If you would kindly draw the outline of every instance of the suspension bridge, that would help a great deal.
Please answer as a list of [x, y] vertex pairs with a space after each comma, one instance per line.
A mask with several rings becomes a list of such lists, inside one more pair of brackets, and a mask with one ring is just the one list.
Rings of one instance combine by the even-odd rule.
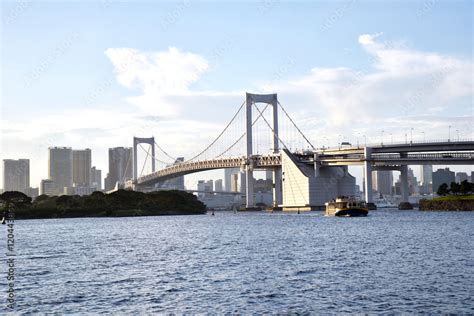
[[[146, 138], [133, 137], [133, 177], [120, 184], [124, 189], [143, 190], [153, 190], [156, 184], [171, 179], [193, 173], [209, 170], [229, 168], [239, 168], [245, 175], [245, 185], [246, 207], [250, 209], [255, 207], [253, 170], [271, 170], [273, 175], [273, 207], [285, 210], [310, 210], [322, 208], [325, 202], [339, 195], [351, 196], [355, 194], [355, 178], [347, 172], [350, 165], [364, 165], [364, 189], [366, 202], [372, 203], [372, 170], [396, 170], [401, 172], [402, 187], [402, 202], [408, 202], [408, 165], [437, 164], [447, 165], [454, 164], [474, 165], [474, 141], [463, 141], [429, 142], [383, 145], [346, 146], [335, 148], [316, 148], [294, 121], [278, 100], [277, 94], [257, 94], [247, 93], [245, 99], [229, 122], [213, 141], [201, 151], [188, 159], [174, 157], [155, 141], [154, 137]], [[139, 175], [138, 171], [138, 151], [139, 147], [147, 154]], [[147, 159], [151, 159], [151, 173], [143, 174]], [[142, 144], [150, 145], [146, 151]]]

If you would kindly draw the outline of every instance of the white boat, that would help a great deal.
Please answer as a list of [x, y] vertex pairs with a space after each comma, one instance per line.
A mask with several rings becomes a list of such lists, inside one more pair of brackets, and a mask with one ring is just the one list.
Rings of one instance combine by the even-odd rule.
[[378, 209], [381, 208], [397, 208], [398, 206], [393, 203], [385, 197], [384, 198], [381, 194], [380, 197], [374, 199], [374, 203]]

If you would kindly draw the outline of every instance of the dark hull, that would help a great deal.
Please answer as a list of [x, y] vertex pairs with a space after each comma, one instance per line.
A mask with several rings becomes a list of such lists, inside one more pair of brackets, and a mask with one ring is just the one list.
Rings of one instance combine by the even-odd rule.
[[349, 217], [366, 216], [368, 215], [368, 211], [367, 209], [359, 208], [349, 208], [345, 209], [339, 209], [332, 212], [330, 211], [326, 211], [326, 215], [331, 216], [338, 216], [343, 217], [341, 216]]

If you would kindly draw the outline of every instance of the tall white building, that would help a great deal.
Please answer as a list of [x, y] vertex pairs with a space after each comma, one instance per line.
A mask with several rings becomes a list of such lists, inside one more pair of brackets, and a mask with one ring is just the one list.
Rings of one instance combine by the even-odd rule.
[[221, 179], [219, 179], [214, 182], [214, 190], [217, 191], [223, 191], [223, 180]]
[[73, 186], [73, 155], [71, 147], [49, 147], [49, 169], [48, 171], [49, 179], [53, 181], [59, 195], [64, 192], [64, 187], [69, 188]]
[[53, 181], [54, 180], [47, 179], [43, 179], [45, 180], [41, 180], [39, 191], [39, 194], [44, 195], [52, 196], [58, 194], [57, 189]]
[[383, 170], [383, 171], [378, 170], [372, 172], [372, 188], [379, 193], [380, 193], [384, 195], [389, 195], [392, 193], [393, 177], [392, 171], [387, 171]]
[[226, 191], [229, 191], [236, 192], [233, 188], [233, 179], [235, 174], [239, 174], [240, 173], [240, 169], [236, 168], [227, 168], [225, 169], [224, 170], [224, 187]]
[[17, 160], [9, 159], [3, 159], [3, 177], [4, 191], [18, 191], [27, 194], [30, 186], [30, 168], [29, 159], [21, 159]]
[[91, 150], [87, 148], [83, 150], [73, 150], [73, 183], [75, 187], [91, 187], [92, 182], [91, 179]]
[[132, 148], [128, 147], [117, 147], [113, 148], [109, 148], [109, 171], [106, 178], [105, 183], [105, 190], [110, 190], [114, 188], [117, 182], [122, 183], [128, 179], [132, 179], [133, 175], [133, 154]]
[[99, 191], [102, 190], [102, 179], [101, 170], [96, 168], [94, 165], [91, 169], [91, 186], [96, 189], [95, 190]]

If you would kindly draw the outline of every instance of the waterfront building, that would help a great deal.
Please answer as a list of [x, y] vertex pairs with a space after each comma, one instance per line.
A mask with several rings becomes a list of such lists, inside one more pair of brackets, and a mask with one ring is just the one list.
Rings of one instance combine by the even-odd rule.
[[223, 180], [221, 179], [219, 179], [214, 182], [214, 187], [215, 191], [219, 191], [219, 192], [223, 191]]
[[53, 181], [53, 180], [48, 179], [45, 179], [41, 180], [39, 191], [40, 195], [45, 195], [52, 196], [57, 194], [57, 190], [56, 186]]
[[449, 167], [444, 169], [439, 169], [433, 173], [432, 179], [433, 183], [432, 188], [433, 188], [433, 192], [436, 192], [441, 184], [446, 183], [449, 187], [451, 183], [451, 182], [455, 182], [455, 173], [451, 171], [450, 171]]
[[455, 180], [457, 183], [461, 183], [461, 182], [466, 180], [466, 182], [469, 178], [468, 174], [465, 172], [457, 172], [455, 175]]
[[91, 187], [91, 150], [87, 148], [83, 150], [73, 150], [73, 185], [76, 187]]
[[432, 186], [432, 182], [433, 166], [431, 165], [422, 165], [421, 170], [420, 192], [420, 194], [431, 194], [433, 191]]
[[105, 190], [107, 191], [111, 190], [115, 187], [117, 183], [123, 183], [127, 180], [132, 179], [133, 175], [133, 154], [132, 148], [128, 147], [116, 147], [114, 148], [109, 148], [109, 171], [106, 178], [105, 183]]
[[225, 169], [224, 170], [224, 187], [226, 191], [237, 192], [234, 187], [234, 182], [233, 184], [234, 179], [234, 175], [240, 173], [240, 170], [237, 168], [227, 168]]
[[33, 199], [35, 199], [39, 194], [39, 188], [35, 188], [29, 187], [26, 193], [25, 194]]
[[49, 147], [49, 166], [48, 173], [49, 179], [53, 181], [56, 187], [56, 194], [63, 194], [64, 188], [73, 186], [73, 155], [71, 147]]
[[3, 181], [4, 191], [17, 191], [22, 192], [26, 194], [30, 186], [30, 163], [29, 159], [20, 159], [16, 160], [10, 159], [3, 159]]
[[102, 181], [101, 170], [96, 168], [94, 165], [91, 169], [91, 187], [95, 188], [96, 191], [101, 191], [102, 189]]
[[379, 193], [383, 194], [384, 195], [392, 195], [393, 177], [392, 171], [382, 171], [378, 170], [372, 172], [372, 188]]
[[200, 180], [198, 181], [197, 190], [201, 192], [198, 193], [198, 198], [202, 199], [211, 194], [210, 192], [213, 191], [213, 181], [211, 180], [206, 181], [202, 180]]

